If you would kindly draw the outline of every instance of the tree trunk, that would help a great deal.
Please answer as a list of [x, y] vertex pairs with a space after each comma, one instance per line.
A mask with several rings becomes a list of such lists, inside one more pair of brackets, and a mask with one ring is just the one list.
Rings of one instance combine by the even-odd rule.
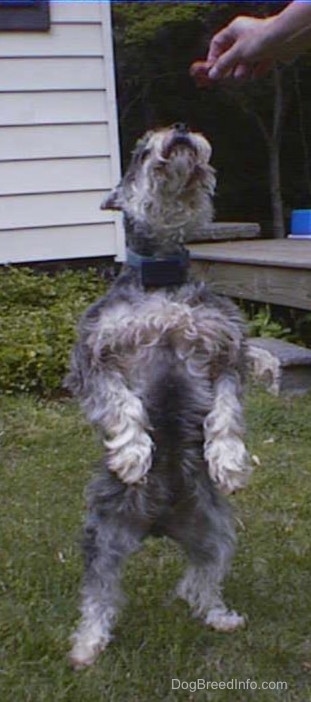
[[311, 183], [310, 152], [308, 141], [306, 128], [304, 111], [301, 93], [299, 74], [299, 68], [294, 65], [293, 68], [294, 83], [298, 115], [298, 122], [300, 135], [303, 154], [303, 160], [305, 185], [308, 192], [309, 198], [311, 198]]
[[274, 89], [273, 102], [273, 111], [272, 124], [267, 125], [259, 111], [257, 109], [247, 108], [243, 102], [237, 102], [243, 111], [254, 119], [261, 132], [267, 147], [269, 166], [269, 187], [271, 207], [273, 236], [275, 238], [282, 238], [286, 237], [281, 182], [280, 155], [281, 146], [282, 122], [284, 107], [282, 76], [282, 71], [276, 64], [273, 70], [273, 85]]
[[283, 202], [281, 190], [280, 163], [280, 146], [279, 139], [275, 140], [272, 138], [269, 142], [269, 169], [270, 191], [273, 226], [273, 234], [274, 238], [283, 238], [286, 236], [284, 219]]
[[274, 99], [273, 122], [272, 134], [268, 141], [269, 158], [270, 191], [273, 222], [273, 236], [276, 238], [284, 238], [286, 234], [285, 229], [283, 203], [281, 188], [280, 157], [280, 147], [282, 126], [283, 104], [283, 91], [281, 75], [281, 71], [276, 64], [274, 71]]

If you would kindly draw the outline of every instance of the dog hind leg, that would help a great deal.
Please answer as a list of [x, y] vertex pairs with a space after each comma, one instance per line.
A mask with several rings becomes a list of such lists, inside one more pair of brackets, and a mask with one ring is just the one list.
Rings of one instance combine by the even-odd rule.
[[207, 516], [205, 522], [200, 516], [195, 529], [187, 529], [180, 541], [190, 559], [190, 564], [182, 580], [177, 587], [177, 595], [188, 603], [195, 616], [203, 618], [206, 625], [218, 631], [232, 631], [245, 625], [244, 617], [229, 609], [224, 602], [222, 594], [222, 587], [223, 581], [229, 569], [234, 550], [235, 535], [231, 521], [224, 507]]
[[85, 577], [82, 592], [82, 603], [81, 608], [82, 618], [78, 628], [71, 637], [72, 647], [69, 657], [69, 662], [74, 669], [78, 670], [94, 663], [99, 653], [105, 649], [112, 637], [111, 632], [123, 599], [120, 587], [121, 568], [127, 556], [139, 549], [141, 539], [139, 534], [135, 534], [128, 524], [123, 526], [115, 521], [100, 521], [91, 516], [86, 525], [84, 547], [86, 562]]
[[193, 565], [188, 568], [184, 578], [179, 585], [177, 591], [178, 596], [187, 601], [195, 615], [203, 618], [206, 625], [218, 631], [229, 632], [241, 627], [245, 626], [245, 618], [233, 610], [228, 609], [222, 597], [222, 580], [223, 576], [217, 564], [212, 567], [209, 565]]

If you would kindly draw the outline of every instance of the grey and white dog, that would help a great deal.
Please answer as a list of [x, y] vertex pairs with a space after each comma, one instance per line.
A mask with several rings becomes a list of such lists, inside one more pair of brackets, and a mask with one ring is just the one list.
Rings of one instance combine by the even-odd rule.
[[82, 620], [72, 639], [71, 664], [77, 669], [92, 664], [111, 639], [111, 633], [122, 598], [120, 588], [121, 569], [126, 558], [137, 550], [148, 535], [170, 537], [180, 544], [189, 559], [189, 567], [176, 592], [206, 624], [220, 631], [230, 631], [244, 624], [244, 618], [225, 606], [221, 592], [223, 579], [229, 568], [234, 549], [235, 533], [229, 505], [221, 493], [229, 493], [244, 486], [250, 470], [243, 439], [244, 429], [241, 396], [245, 366], [245, 330], [237, 308], [225, 298], [217, 296], [202, 282], [189, 282], [184, 242], [195, 237], [212, 218], [215, 172], [210, 164], [211, 146], [201, 134], [189, 132], [183, 124], [148, 133], [137, 143], [129, 167], [122, 181], [108, 197], [103, 208], [123, 210], [128, 248], [128, 260], [106, 297], [95, 303], [81, 319], [79, 340], [73, 351], [67, 385], [78, 398], [89, 420], [100, 428], [105, 450], [100, 472], [89, 487], [87, 495], [88, 509], [84, 538], [85, 576], [82, 592]]

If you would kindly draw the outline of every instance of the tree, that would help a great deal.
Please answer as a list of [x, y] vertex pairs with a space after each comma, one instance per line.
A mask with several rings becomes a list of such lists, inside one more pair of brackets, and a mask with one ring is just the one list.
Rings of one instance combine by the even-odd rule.
[[183, 110], [183, 92], [182, 82], [186, 82], [192, 93], [196, 91], [188, 75], [189, 65], [195, 57], [199, 38], [203, 30], [203, 19], [211, 3], [165, 2], [146, 2], [117, 2], [113, 4], [114, 33], [117, 61], [117, 77], [119, 114], [124, 152], [128, 154], [129, 146], [140, 132], [142, 123], [144, 129], [176, 119]]
[[283, 126], [286, 106], [286, 101], [284, 91], [284, 69], [276, 65], [268, 78], [240, 87], [233, 84], [224, 88], [230, 100], [234, 100], [241, 111], [248, 115], [250, 119], [254, 121], [262, 137], [267, 150], [268, 158], [268, 173], [272, 215], [273, 231], [274, 238], [285, 238], [284, 208], [282, 195], [280, 158]]
[[[232, 83], [222, 88], [235, 100], [239, 108], [253, 119], [258, 127], [266, 145], [268, 156], [269, 185], [271, 202], [273, 235], [277, 238], [285, 238], [284, 208], [282, 194], [280, 158], [282, 137], [282, 132], [286, 102], [284, 93], [283, 76], [284, 70], [276, 64], [271, 75], [255, 82], [245, 83], [240, 89], [236, 84]], [[279, 11], [288, 3], [252, 2], [250, 10], [258, 16], [265, 16], [270, 13]], [[245, 3], [242, 9], [239, 3], [235, 3], [235, 14], [245, 13]]]

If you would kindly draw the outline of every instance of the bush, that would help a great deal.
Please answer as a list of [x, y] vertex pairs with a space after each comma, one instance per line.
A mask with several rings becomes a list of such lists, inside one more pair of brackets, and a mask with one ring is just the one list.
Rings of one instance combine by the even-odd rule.
[[248, 331], [250, 336], [263, 337], [271, 337], [281, 339], [310, 348], [311, 346], [311, 314], [304, 310], [269, 304], [263, 305], [262, 304], [248, 301], [244, 301], [239, 303], [248, 323]]
[[6, 393], [27, 392], [34, 391], [43, 395], [51, 395], [60, 391], [68, 363], [70, 352], [75, 339], [75, 330], [78, 319], [87, 306], [106, 291], [107, 284], [93, 268], [83, 271], [66, 270], [53, 275], [37, 272], [24, 268], [10, 268], [0, 270], [0, 390]]
[[281, 321], [274, 319], [272, 313], [270, 305], [261, 306], [257, 312], [250, 315], [248, 326], [250, 336], [269, 337], [277, 338], [290, 341], [292, 338], [292, 331], [290, 327], [285, 326]]
[[[88, 305], [106, 292], [107, 283], [94, 268], [83, 271], [66, 270], [52, 275], [24, 268], [0, 268], [0, 391], [9, 394], [33, 391], [49, 397], [62, 391], [62, 383], [68, 367], [70, 352], [75, 339], [75, 328], [79, 318]], [[249, 320], [249, 334], [256, 336], [272, 336], [302, 343], [307, 339], [301, 339], [301, 329], [304, 322], [304, 338], [308, 329], [310, 342], [311, 328], [310, 315], [303, 312], [299, 316], [295, 310], [295, 325], [292, 318], [285, 320], [269, 306], [246, 304], [240, 304]], [[290, 321], [290, 327], [285, 323]]]

